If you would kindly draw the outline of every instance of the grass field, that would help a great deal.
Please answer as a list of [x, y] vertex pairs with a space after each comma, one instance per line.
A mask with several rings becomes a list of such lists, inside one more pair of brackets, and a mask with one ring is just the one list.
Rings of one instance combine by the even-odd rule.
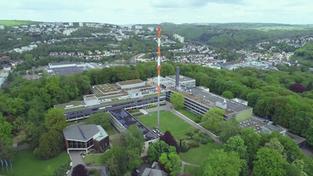
[[32, 151], [20, 151], [14, 156], [13, 163], [13, 167], [11, 171], [3, 173], [2, 174], [9, 176], [30, 176], [41, 175], [45, 176], [52, 175], [57, 168], [65, 164], [70, 163], [70, 160], [66, 152], [64, 152], [58, 156], [54, 158], [47, 160], [40, 160], [35, 157], [32, 153]]
[[187, 162], [194, 164], [201, 165], [206, 159], [206, 157], [205, 156], [216, 149], [219, 149], [220, 147], [219, 145], [211, 142], [208, 143], [204, 145], [200, 145], [199, 147], [190, 149], [188, 152], [184, 153], [180, 153], [180, 155], [181, 159]]
[[16, 26], [21, 25], [34, 23], [31, 21], [17, 20], [0, 20], [0, 25], [9, 26]]
[[[167, 111], [161, 111], [160, 114], [160, 127], [162, 132], [169, 131], [170, 131], [172, 135], [176, 138], [176, 140], [180, 139], [185, 138], [185, 134], [194, 130], [194, 128], [188, 124], [172, 113]], [[152, 128], [156, 127], [157, 123], [157, 112], [152, 112], [154, 113], [150, 113], [147, 115], [140, 116], [139, 119], [142, 123], [151, 128]]]

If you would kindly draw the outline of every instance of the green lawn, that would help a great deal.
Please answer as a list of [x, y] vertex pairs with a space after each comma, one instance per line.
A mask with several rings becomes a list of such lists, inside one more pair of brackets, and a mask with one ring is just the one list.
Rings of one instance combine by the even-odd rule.
[[[160, 127], [162, 132], [169, 131], [170, 131], [172, 135], [176, 138], [176, 140], [185, 138], [185, 134], [194, 130], [194, 128], [182, 120], [171, 112], [165, 111], [161, 111], [160, 114]], [[147, 115], [140, 116], [138, 119], [142, 122], [142, 123], [151, 128], [156, 127], [157, 123], [157, 112], [154, 112]]]
[[45, 176], [52, 175], [57, 168], [67, 163], [68, 163], [69, 165], [70, 161], [69, 157], [66, 152], [64, 152], [58, 156], [49, 160], [40, 160], [35, 157], [32, 153], [32, 151], [19, 151], [14, 157], [13, 162], [13, 166], [12, 170], [7, 173], [1, 173], [10, 176], [33, 176], [40, 175]]
[[213, 150], [218, 149], [222, 147], [217, 144], [210, 142], [204, 145], [200, 145], [199, 147], [190, 149], [188, 152], [184, 153], [180, 153], [180, 155], [181, 159], [187, 162], [194, 164], [201, 165], [206, 159], [206, 155], [213, 151]]
[[16, 26], [26, 24], [30, 24], [34, 22], [31, 21], [17, 20], [0, 20], [0, 25], [9, 26]]
[[188, 165], [187, 164], [184, 168], [184, 173], [191, 174], [189, 175], [195, 176], [199, 176], [200, 174], [200, 172], [199, 167], [192, 166]]
[[83, 159], [86, 164], [88, 165], [99, 166], [103, 164], [102, 161], [102, 159], [101, 159], [103, 155], [104, 154], [87, 154], [89, 155], [85, 155], [87, 156]]
[[202, 116], [192, 112], [185, 109], [182, 109], [178, 110], [178, 111], [189, 118], [195, 122], [196, 122], [196, 123], [201, 121]]

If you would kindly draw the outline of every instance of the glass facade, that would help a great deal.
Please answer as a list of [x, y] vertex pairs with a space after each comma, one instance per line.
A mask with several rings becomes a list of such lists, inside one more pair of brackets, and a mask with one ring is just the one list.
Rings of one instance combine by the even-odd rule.
[[93, 145], [93, 141], [91, 138], [90, 140], [86, 142], [74, 141], [68, 141], [68, 148], [88, 148]]

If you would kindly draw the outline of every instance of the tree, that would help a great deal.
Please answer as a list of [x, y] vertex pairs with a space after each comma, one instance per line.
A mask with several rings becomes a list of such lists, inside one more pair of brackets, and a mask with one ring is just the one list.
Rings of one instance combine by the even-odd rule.
[[173, 136], [169, 131], [166, 131], [160, 138], [160, 140], [164, 141], [166, 143], [171, 146], [174, 146], [178, 152], [179, 150], [177, 142]]
[[240, 130], [239, 123], [234, 119], [230, 119], [232, 120], [222, 121], [220, 125], [221, 127], [219, 135], [221, 140], [225, 142], [226, 141], [231, 137], [239, 134], [241, 129]]
[[259, 149], [257, 153], [256, 160], [254, 161], [253, 174], [255, 176], [285, 176], [286, 174], [285, 165], [286, 167], [287, 162], [283, 157], [277, 150], [264, 147], [264, 148]]
[[4, 119], [4, 118], [0, 112], [0, 149], [1, 147], [0, 154], [0, 158], [6, 159], [10, 159], [12, 156], [12, 137], [12, 125]]
[[169, 172], [171, 176], [175, 176], [180, 173], [181, 167], [181, 161], [179, 155], [175, 152], [172, 152], [168, 153], [162, 153], [159, 159], [160, 164]]
[[239, 155], [241, 159], [247, 159], [247, 146], [245, 144], [243, 139], [238, 135], [236, 136], [230, 137], [227, 141], [225, 145], [225, 151], [230, 152], [230, 151], [237, 152]]
[[313, 161], [312, 157], [306, 156], [303, 161], [304, 161], [304, 172], [307, 173], [308, 176], [313, 176]]
[[100, 125], [107, 131], [108, 131], [112, 130], [112, 126], [110, 120], [109, 114], [108, 113], [100, 112], [101, 113], [97, 113], [92, 115], [88, 118], [87, 118], [85, 122], [88, 124], [93, 124]]
[[288, 176], [307, 176], [307, 174], [304, 170], [304, 161], [302, 160], [296, 160], [290, 164], [287, 164], [286, 169], [286, 173], [287, 171]]
[[283, 154], [284, 150], [284, 147], [283, 146], [277, 138], [271, 138], [273, 139], [269, 139], [271, 140], [265, 144], [265, 147], [276, 150], [277, 151], [281, 154]]
[[63, 137], [58, 131], [50, 130], [47, 132], [42, 134], [39, 140], [39, 146], [34, 150], [34, 154], [40, 158], [43, 159], [48, 159], [56, 156], [64, 149], [63, 138]]
[[181, 93], [175, 92], [173, 92], [170, 98], [170, 101], [173, 105], [175, 109], [180, 109], [184, 108], [184, 97]]
[[224, 91], [222, 95], [224, 97], [228, 99], [230, 99], [234, 98], [234, 96], [232, 92], [230, 91]]
[[283, 157], [284, 155], [289, 163], [290, 163], [298, 159], [302, 159], [303, 158], [303, 154], [301, 150], [297, 144], [290, 138], [286, 136], [284, 136], [278, 133], [273, 133], [269, 136], [272, 138], [276, 138], [280, 141], [279, 142], [283, 147]]
[[260, 144], [261, 138], [261, 136], [252, 129], [250, 128], [246, 128], [248, 129], [242, 129], [241, 134], [240, 132], [240, 136], [244, 141], [244, 142], [247, 146], [248, 160], [248, 164], [251, 168], [252, 164], [253, 159], [254, 161], [255, 156]]
[[111, 176], [117, 176], [124, 175], [125, 174], [127, 170], [128, 160], [126, 152], [124, 147], [122, 147], [116, 146], [108, 151], [105, 155], [103, 155], [102, 159], [107, 166]]
[[306, 135], [306, 139], [309, 145], [313, 146], [313, 119], [310, 123], [309, 128], [307, 130]]
[[166, 153], [175, 152], [176, 150], [175, 148], [170, 146], [163, 141], [160, 140], [160, 141], [150, 144], [148, 150], [148, 158], [150, 162], [155, 161], [157, 161], [162, 153]]
[[237, 153], [233, 152], [226, 152], [222, 150], [217, 150], [213, 152], [212, 152], [208, 155], [208, 159], [202, 164], [200, 168], [201, 176], [239, 176], [244, 163], [244, 161], [240, 159], [239, 155]]
[[142, 161], [140, 157], [144, 144], [144, 139], [142, 134], [138, 128], [136, 127], [138, 126], [133, 125], [128, 128], [128, 132], [124, 137], [124, 144], [126, 147], [126, 154], [128, 158], [127, 162], [128, 160], [127, 168], [131, 170], [137, 167], [141, 164]]
[[223, 122], [224, 118], [224, 111], [222, 109], [216, 108], [211, 108], [205, 115], [204, 113], [203, 119], [205, 119], [207, 120], [203, 122], [203, 126], [208, 129], [214, 131], [212, 132], [216, 133], [220, 132], [221, 128], [221, 123]]
[[78, 165], [76, 165], [73, 169], [71, 176], [88, 176], [88, 172], [84, 165], [80, 164]]
[[294, 92], [298, 93], [302, 93], [306, 90], [305, 86], [302, 86], [304, 85], [297, 83], [293, 83], [295, 84], [290, 85], [289, 89]]
[[45, 127], [49, 130], [54, 130], [59, 132], [62, 133], [63, 129], [67, 126], [64, 114], [64, 110], [62, 109], [52, 108], [48, 110], [48, 111], [45, 115]]

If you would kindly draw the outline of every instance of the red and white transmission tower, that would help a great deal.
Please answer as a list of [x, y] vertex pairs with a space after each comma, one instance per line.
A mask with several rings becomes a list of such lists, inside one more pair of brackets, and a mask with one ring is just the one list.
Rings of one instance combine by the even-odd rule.
[[157, 128], [160, 129], [160, 92], [161, 94], [160, 79], [161, 63], [161, 52], [160, 48], [161, 42], [160, 37], [161, 39], [161, 28], [162, 27], [158, 26], [156, 31], [157, 37], [157, 86], [156, 90], [157, 88], [158, 99], [158, 103], [157, 107], [158, 105], [157, 116]]

